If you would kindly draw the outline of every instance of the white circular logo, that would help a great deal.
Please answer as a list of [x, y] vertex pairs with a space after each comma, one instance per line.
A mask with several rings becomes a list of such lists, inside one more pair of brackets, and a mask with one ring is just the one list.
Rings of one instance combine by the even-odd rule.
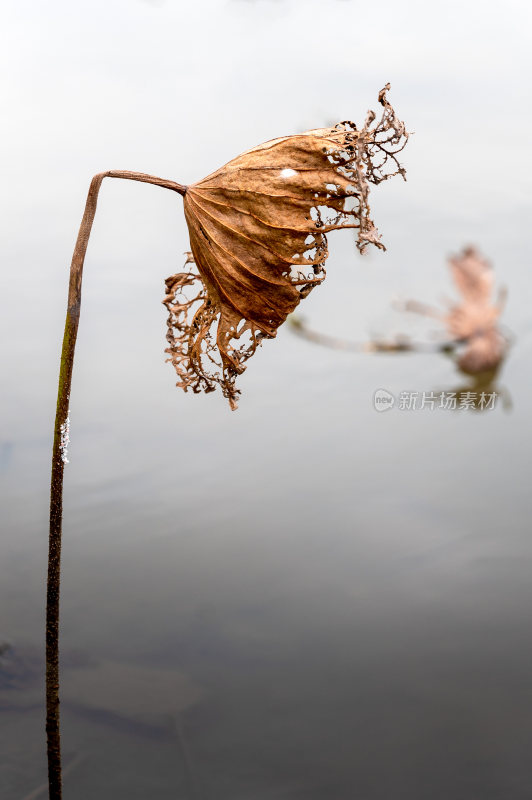
[[388, 391], [384, 389], [379, 389], [375, 391], [373, 399], [374, 405], [375, 410], [381, 412], [389, 410], [394, 406], [395, 402], [395, 398], [393, 394]]

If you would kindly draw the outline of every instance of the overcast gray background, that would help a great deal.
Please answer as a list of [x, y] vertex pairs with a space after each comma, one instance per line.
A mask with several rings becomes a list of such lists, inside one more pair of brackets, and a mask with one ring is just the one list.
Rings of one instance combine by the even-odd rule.
[[[0, 551], [0, 635], [21, 653], [42, 653], [50, 447], [69, 264], [90, 178], [103, 169], [131, 169], [190, 184], [261, 140], [347, 119], [361, 121], [387, 80], [392, 84], [390, 99], [413, 135], [403, 155], [409, 182], [394, 180], [375, 189], [372, 210], [388, 251], [359, 257], [349, 231], [331, 235], [327, 280], [300, 308], [315, 329], [354, 339], [399, 332], [427, 335], [432, 328], [391, 310], [393, 299], [411, 297], [435, 303], [453, 294], [445, 259], [469, 242], [478, 245], [510, 292], [504, 320], [516, 341], [495, 386], [508, 399], [507, 408], [481, 414], [440, 412], [376, 414], [371, 405], [374, 390], [450, 391], [465, 384], [450, 360], [439, 355], [391, 356], [350, 355], [315, 347], [283, 329], [248, 364], [239, 412], [231, 413], [219, 392], [201, 398], [176, 390], [173, 369], [165, 362], [164, 278], [180, 269], [188, 243], [181, 198], [154, 187], [123, 181], [104, 182], [86, 263], [83, 302], [71, 404], [72, 436], [66, 482], [62, 652], [80, 651], [105, 661], [181, 670], [202, 687], [203, 700], [182, 722], [200, 783], [188, 779], [171, 737], [153, 740], [144, 729], [65, 710], [65, 747], [88, 757], [67, 785], [71, 797], [330, 800], [522, 799], [530, 797], [529, 745], [532, 734], [530, 542], [531, 248], [530, 239], [530, 5], [524, 2], [360, 3], [355, 0], [234, 0], [230, 2], [3, 2], [0, 21], [2, 80], [0, 343], [3, 364], [0, 463], [3, 493]], [[39, 785], [45, 771], [42, 710], [9, 712], [1, 732], [3, 797], [15, 800]]]

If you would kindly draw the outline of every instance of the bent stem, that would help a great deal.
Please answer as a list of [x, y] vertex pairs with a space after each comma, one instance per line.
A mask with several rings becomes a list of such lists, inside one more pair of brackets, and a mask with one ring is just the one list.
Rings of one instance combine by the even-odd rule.
[[46, 722], [49, 796], [51, 800], [61, 800], [62, 794], [59, 701], [59, 612], [63, 482], [64, 466], [66, 462], [65, 435], [68, 425], [69, 402], [76, 341], [80, 314], [82, 278], [85, 256], [96, 211], [98, 195], [102, 181], [106, 177], [127, 179], [154, 184], [173, 191], [184, 196], [187, 188], [178, 183], [142, 173], [117, 170], [113, 170], [96, 174], [91, 182], [71, 264], [67, 311], [61, 355], [54, 434], [51, 476], [49, 544], [46, 621]]

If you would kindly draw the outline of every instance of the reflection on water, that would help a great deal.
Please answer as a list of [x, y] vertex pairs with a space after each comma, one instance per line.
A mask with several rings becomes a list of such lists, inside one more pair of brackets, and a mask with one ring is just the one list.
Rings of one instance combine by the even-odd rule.
[[471, 375], [467, 371], [458, 369], [466, 379], [462, 384], [451, 390], [450, 394], [456, 397], [456, 409], [459, 410], [465, 406], [480, 411], [492, 410], [497, 404], [507, 411], [512, 410], [512, 401], [510, 393], [505, 387], [498, 384], [497, 379], [500, 368], [500, 364], [493, 369]]

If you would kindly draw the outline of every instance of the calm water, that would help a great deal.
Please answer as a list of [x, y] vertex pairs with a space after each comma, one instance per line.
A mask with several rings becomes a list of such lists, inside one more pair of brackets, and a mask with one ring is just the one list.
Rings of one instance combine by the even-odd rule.
[[[347, 232], [332, 236], [327, 281], [301, 305], [301, 312], [317, 330], [354, 339], [403, 331], [424, 338], [436, 327], [391, 310], [394, 299], [411, 297], [435, 304], [453, 293], [444, 259], [470, 241], [481, 247], [510, 293], [503, 321], [516, 340], [492, 388], [502, 395], [494, 411], [374, 411], [373, 391], [454, 391], [468, 384], [445, 355], [352, 355], [313, 346], [284, 329], [253, 358], [243, 379], [241, 409], [232, 414], [221, 396], [191, 397], [176, 390], [172, 368], [165, 363], [164, 277], [178, 270], [188, 246], [180, 199], [155, 188], [122, 182], [104, 184], [87, 265], [71, 410], [70, 463], [66, 469], [62, 613], [65, 798], [180, 800], [521, 800], [531, 796], [532, 707], [530, 421], [532, 333], [529, 216], [530, 178], [526, 137], [501, 154], [501, 128], [512, 104], [524, 131], [531, 121], [529, 108], [519, 106], [528, 58], [522, 51], [528, 13], [516, 4], [502, 22], [489, 3], [480, 19], [467, 8], [460, 29], [414, 2], [382, 24], [383, 52], [372, 56], [367, 35], [377, 24], [353, 2], [326, 1], [319, 6], [347, 24], [333, 30], [339, 53], [315, 76], [302, 65], [314, 23], [297, 2], [211, 2], [209, 14], [169, 3], [53, 4], [46, 12], [30, 1], [31, 19], [8, 3], [13, 43], [4, 55], [12, 77], [6, 130], [4, 203], [1, 340], [4, 377], [0, 463], [3, 491], [0, 554], [0, 640], [13, 646], [0, 657], [0, 795], [7, 800], [24, 800], [45, 781], [43, 643], [49, 461], [67, 270], [89, 178], [101, 168], [141, 169], [186, 182], [199, 178], [243, 149], [273, 136], [363, 114], [386, 79], [393, 80], [392, 100], [415, 133], [404, 156], [409, 181], [380, 186], [371, 205], [389, 251], [360, 259]], [[490, 67], [491, 43], [503, 31], [500, 63]], [[294, 104], [286, 81], [298, 82], [301, 98]], [[276, 40], [280, 56], [271, 62], [271, 40]], [[478, 35], [474, 59], [468, 35]]]

